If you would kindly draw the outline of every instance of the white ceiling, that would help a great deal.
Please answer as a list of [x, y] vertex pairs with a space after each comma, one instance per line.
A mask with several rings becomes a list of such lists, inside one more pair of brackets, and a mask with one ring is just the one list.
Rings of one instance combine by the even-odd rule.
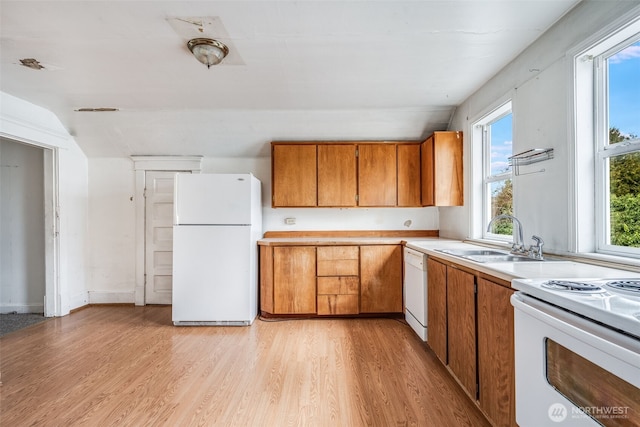
[[[268, 156], [270, 140], [419, 139], [433, 131], [446, 129], [455, 108], [576, 4], [578, 0], [318, 1], [265, 0], [261, 1], [57, 1], [0, 1], [0, 90], [54, 111], [89, 157], [118, 157], [136, 154], [163, 155], [200, 155], [218, 157]], [[216, 38], [230, 46], [231, 54], [222, 64], [208, 69], [192, 56], [185, 43], [198, 35]], [[20, 65], [24, 58], [35, 58], [46, 67], [37, 71]], [[74, 110], [85, 108], [116, 107], [118, 112], [78, 112]], [[198, 26], [174, 18], [203, 21], [201, 32]]]

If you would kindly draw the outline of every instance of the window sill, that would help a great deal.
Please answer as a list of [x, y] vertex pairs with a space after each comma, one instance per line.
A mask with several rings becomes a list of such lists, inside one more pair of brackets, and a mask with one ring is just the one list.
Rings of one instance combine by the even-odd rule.
[[628, 270], [636, 272], [640, 272], [640, 259], [635, 258], [610, 255], [598, 253], [579, 253], [577, 254], [565, 254], [566, 257], [575, 259], [576, 261], [581, 262], [620, 269], [624, 270]]

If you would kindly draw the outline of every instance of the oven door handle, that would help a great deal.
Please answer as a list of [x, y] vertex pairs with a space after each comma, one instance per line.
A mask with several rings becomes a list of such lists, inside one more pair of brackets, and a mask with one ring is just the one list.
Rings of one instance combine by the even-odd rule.
[[621, 360], [634, 366], [640, 366], [640, 341], [623, 333], [601, 325], [593, 321], [532, 297], [521, 292], [516, 292], [511, 297], [511, 302], [515, 309], [523, 312], [587, 344], [599, 349]]

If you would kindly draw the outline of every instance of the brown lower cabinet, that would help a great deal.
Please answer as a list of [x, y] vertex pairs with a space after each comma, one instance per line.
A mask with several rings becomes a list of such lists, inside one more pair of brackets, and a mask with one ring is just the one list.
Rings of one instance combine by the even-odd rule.
[[476, 336], [475, 284], [475, 275], [451, 266], [447, 266], [447, 316], [448, 362], [450, 368], [468, 394], [473, 397], [477, 397]]
[[317, 277], [317, 315], [350, 315], [359, 313], [359, 278], [356, 276], [342, 276], [338, 277]]
[[513, 291], [508, 283], [496, 278], [487, 277], [480, 273], [444, 260], [427, 257], [428, 292], [428, 313], [427, 343], [456, 379], [468, 395], [472, 398], [494, 426], [516, 426], [515, 415], [515, 377], [513, 308], [509, 302]]
[[359, 313], [359, 303], [360, 283], [359, 272], [360, 248], [356, 246], [324, 246], [316, 248], [317, 260], [317, 315], [351, 315]]
[[427, 306], [427, 342], [438, 358], [446, 365], [448, 364], [447, 343], [447, 266], [429, 257], [427, 259], [427, 277], [428, 289]]
[[403, 311], [402, 288], [402, 247], [398, 245], [374, 245], [360, 247], [360, 270], [361, 290], [360, 313], [398, 313]]
[[315, 296], [316, 286], [316, 252], [314, 247], [275, 247], [273, 251], [273, 307], [276, 312], [284, 314], [307, 314], [316, 312], [316, 300]]
[[480, 407], [490, 420], [495, 420], [495, 425], [502, 426], [515, 426], [515, 378], [514, 333], [514, 309], [510, 302], [510, 298], [514, 291], [510, 288], [488, 280], [480, 278], [478, 282], [477, 305], [478, 331], [478, 360]]
[[280, 315], [353, 315], [368, 313], [403, 313], [402, 286], [402, 245], [386, 245], [337, 246], [280, 246], [276, 245], [260, 246], [260, 309], [263, 314]]

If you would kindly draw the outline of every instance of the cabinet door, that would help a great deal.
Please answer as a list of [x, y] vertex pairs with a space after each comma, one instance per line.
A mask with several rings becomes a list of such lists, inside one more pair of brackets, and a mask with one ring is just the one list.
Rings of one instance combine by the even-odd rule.
[[359, 196], [359, 206], [397, 206], [397, 181], [396, 148], [395, 144], [365, 144], [358, 146], [358, 158], [359, 176], [358, 180]]
[[272, 144], [272, 207], [309, 207], [317, 205], [317, 173], [316, 144]]
[[321, 246], [316, 248], [317, 256], [317, 276], [359, 276], [359, 246]]
[[429, 257], [427, 259], [427, 343], [442, 362], [446, 365], [447, 361], [447, 266], [444, 264]]
[[318, 315], [351, 315], [359, 313], [358, 303], [359, 299], [359, 278], [356, 276], [337, 276], [333, 277], [317, 277], [318, 292], [317, 303], [317, 311]]
[[336, 207], [339, 206], [356, 206], [357, 202], [356, 200], [357, 192], [356, 149], [356, 145], [343, 145], [326, 144], [322, 145], [318, 145], [318, 206]]
[[306, 247], [285, 246], [273, 248], [273, 286], [274, 314], [308, 314], [316, 312], [316, 256], [315, 247]]
[[463, 206], [463, 149], [462, 132], [436, 132], [422, 144], [422, 205], [427, 206]]
[[478, 311], [478, 352], [479, 398], [480, 406], [495, 426], [515, 426], [515, 367], [514, 344], [514, 310], [510, 300], [513, 290], [487, 280], [479, 279], [477, 299]]
[[406, 144], [408, 145], [399, 144], [397, 147], [397, 205], [400, 207], [417, 207], [421, 206], [421, 174], [420, 170], [421, 156], [420, 144]]
[[373, 245], [373, 246], [360, 246], [360, 259], [361, 289], [360, 312], [365, 313], [401, 313], [403, 308], [402, 299], [402, 251], [400, 245]]
[[260, 296], [260, 311], [268, 313], [274, 313], [273, 298], [273, 247], [269, 246], [259, 246], [259, 252], [260, 256], [259, 263], [259, 274]]
[[432, 135], [423, 142], [421, 148], [421, 165], [422, 171], [421, 175], [422, 203], [423, 206], [435, 206], [435, 176], [434, 153], [434, 136]]
[[477, 394], [476, 357], [476, 317], [475, 294], [475, 275], [452, 267], [447, 267], [447, 303], [448, 345], [448, 363], [451, 370], [471, 397], [475, 399]]

